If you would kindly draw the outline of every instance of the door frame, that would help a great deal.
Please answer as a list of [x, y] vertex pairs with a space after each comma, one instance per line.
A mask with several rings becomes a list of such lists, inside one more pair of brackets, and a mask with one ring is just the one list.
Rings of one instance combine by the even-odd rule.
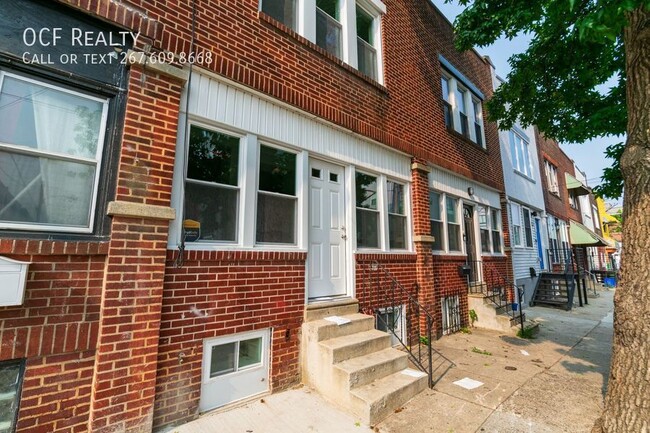
[[[352, 210], [355, 206], [352, 202], [352, 187], [354, 179], [354, 165], [344, 163], [331, 158], [324, 157], [320, 155], [309, 154], [307, 160], [307, 169], [305, 175], [305, 184], [307, 188], [307, 227], [306, 232], [307, 240], [306, 244], [307, 248], [307, 261], [305, 267], [305, 303], [308, 304], [326, 301], [332, 301], [341, 299], [354, 297], [355, 293], [355, 257], [353, 253], [352, 241], [356, 235], [354, 227], [354, 218]], [[344, 246], [344, 252], [346, 259], [344, 261], [343, 272], [345, 272], [344, 282], [346, 289], [344, 294], [329, 297], [313, 298], [309, 299], [309, 256], [310, 232], [309, 228], [310, 196], [311, 160], [321, 161], [321, 162], [338, 166], [343, 169], [343, 188], [342, 188], [344, 208], [344, 219], [347, 235], [347, 239]]]

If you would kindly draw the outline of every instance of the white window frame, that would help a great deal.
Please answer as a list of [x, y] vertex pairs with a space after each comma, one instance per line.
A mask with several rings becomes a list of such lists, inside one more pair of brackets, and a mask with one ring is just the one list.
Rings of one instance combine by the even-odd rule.
[[[373, 252], [377, 251], [386, 252], [412, 252], [411, 229], [410, 194], [410, 184], [406, 182], [361, 168], [354, 167], [353, 173], [350, 174], [353, 181], [351, 187], [353, 212], [355, 240], [354, 246], [355, 251], [364, 252]], [[378, 244], [378, 248], [366, 247], [359, 247], [356, 235], [357, 228], [356, 213], [357, 209], [371, 210], [364, 208], [358, 208], [356, 205], [356, 172], [375, 177], [377, 180], [377, 212], [379, 213]], [[404, 205], [406, 220], [406, 238], [405, 240], [406, 248], [402, 249], [390, 249], [389, 233], [387, 185], [388, 181], [402, 185], [404, 189]]]
[[515, 247], [523, 247], [523, 220], [521, 211], [521, 207], [518, 203], [510, 202], [510, 218], [512, 230], [512, 245]]
[[597, 206], [592, 204], [592, 209], [594, 225], [596, 229], [602, 230], [602, 228], [599, 217], [599, 214]]
[[[435, 221], [441, 223], [441, 239], [435, 241], [439, 241], [441, 248], [439, 249], [434, 249], [432, 244], [432, 251], [436, 253], [442, 253], [447, 251], [446, 245], [446, 241], [447, 235], [446, 236], [445, 211], [445, 202], [444, 198], [445, 194], [439, 191], [434, 190], [430, 188], [429, 200], [429, 204], [431, 209], [431, 193], [434, 193], [438, 195], [439, 206], [440, 212], [439, 219], [435, 219], [431, 218], [431, 211], [429, 214], [429, 221]], [[433, 235], [433, 233], [430, 234]]]
[[[488, 207], [490, 215], [490, 224], [491, 242], [492, 254], [503, 254], [503, 232], [501, 220], [501, 211], [500, 209]], [[499, 247], [498, 251], [494, 251], [494, 233], [497, 232], [498, 234]], [[496, 231], [494, 228], [496, 225]], [[496, 217], [494, 216], [496, 212]]]
[[[446, 80], [448, 85], [449, 94], [445, 96], [443, 92], [442, 96], [444, 101], [451, 105], [453, 121], [451, 127], [454, 131], [475, 143], [484, 150], [486, 146], [484, 125], [482, 117], [482, 100], [470, 89], [461, 83], [453, 74], [449, 72], [442, 66], [441, 80]], [[467, 134], [463, 134], [461, 118], [460, 103], [458, 99], [460, 94], [463, 99], [463, 104], [465, 111], [461, 112], [467, 117]], [[480, 125], [480, 130], [481, 136], [477, 138], [475, 124]], [[479, 117], [476, 116], [475, 103], [479, 108]]]
[[557, 171], [557, 167], [549, 161], [545, 159], [544, 162], [545, 173], [547, 181], [547, 188], [549, 192], [559, 197], [560, 195]]
[[[394, 250], [409, 250], [409, 231], [407, 211], [407, 204], [406, 200], [407, 194], [407, 186], [405, 183], [396, 181], [388, 178], [386, 180], [386, 197], [387, 221], [388, 231], [387, 236], [389, 249]], [[390, 235], [390, 216], [392, 215], [402, 217], [404, 222], [404, 248], [394, 248], [390, 247], [391, 240]], [[403, 191], [402, 198], [403, 202], [402, 204], [404, 213], [402, 214], [394, 212], [390, 212], [390, 210], [388, 207], [389, 202], [388, 197], [388, 190], [389, 192], [388, 184], [391, 183], [401, 186]]]
[[[259, 140], [257, 148], [257, 166], [255, 172], [257, 176], [257, 180], [255, 184], [255, 221], [253, 235], [255, 238], [255, 245], [267, 247], [273, 247], [277, 246], [284, 247], [294, 247], [298, 245], [300, 232], [299, 227], [300, 207], [300, 203], [299, 191], [301, 175], [299, 168], [299, 156], [301, 152], [263, 140]], [[259, 194], [283, 198], [291, 198], [295, 200], [295, 209], [294, 243], [289, 243], [263, 242], [257, 240], [257, 206], [258, 200], [257, 198]], [[261, 158], [260, 155], [262, 146], [273, 148], [296, 155], [295, 180], [295, 196], [291, 196], [286, 194], [260, 190], [259, 185], [260, 163]]]
[[515, 131], [510, 130], [509, 135], [513, 169], [518, 173], [534, 181], [531, 162], [529, 141], [524, 137]]
[[[376, 52], [376, 67], [377, 75], [376, 80], [380, 85], [384, 83], [381, 25], [381, 20], [386, 11], [386, 5], [380, 0], [340, 0], [339, 6], [340, 10], [341, 38], [341, 60], [358, 70], [358, 60], [356, 18], [356, 7], [358, 6], [373, 18], [372, 31], [372, 45]], [[297, 4], [296, 16], [296, 32], [316, 45], [316, 0], [296, 0]], [[262, 12], [262, 2], [272, 0], [260, 0], [258, 4], [258, 10]]]
[[[238, 173], [238, 185], [234, 186], [203, 181], [191, 180], [190, 183], [195, 183], [209, 186], [213, 184], [223, 188], [239, 190], [239, 197], [237, 207], [237, 215], [235, 241], [219, 240], [200, 240], [189, 242], [186, 245], [197, 244], [203, 244], [208, 245], [212, 244], [219, 245], [239, 245], [241, 242], [242, 229], [241, 225], [243, 221], [241, 216], [242, 208], [243, 189], [242, 186], [245, 180], [245, 174], [243, 169], [245, 162], [245, 151], [244, 147], [246, 146], [245, 135], [198, 121], [189, 121], [186, 136], [185, 162], [186, 161], [183, 177], [183, 196], [180, 201], [181, 206], [185, 206], [185, 201], [186, 183], [188, 182], [187, 169], [189, 166], [189, 147], [190, 133], [192, 126], [194, 126], [211, 131], [237, 138], [239, 138]], [[184, 221], [181, 221], [181, 230], [183, 230]], [[184, 220], [188, 216], [184, 213]]]
[[[444, 206], [445, 216], [445, 233], [447, 240], [447, 251], [451, 254], [467, 254], [465, 250], [465, 244], [463, 241], [464, 230], [463, 217], [463, 202], [460, 198], [451, 195], [445, 194]], [[459, 227], [459, 239], [458, 239], [460, 250], [451, 250], [449, 244], [449, 225], [455, 225]], [[449, 199], [456, 200], [456, 216], [457, 222], [453, 223], [449, 222], [447, 218], [447, 200]]]
[[3, 85], [5, 77], [10, 77], [17, 80], [33, 84], [101, 103], [103, 108], [101, 118], [96, 151], [94, 159], [46, 151], [13, 144], [0, 142], [0, 149], [10, 153], [17, 153], [35, 157], [42, 157], [77, 163], [81, 163], [85, 165], [95, 165], [95, 174], [90, 203], [88, 225], [87, 227], [64, 226], [51, 224], [41, 224], [23, 223], [4, 221], [0, 222], [0, 229], [12, 229], [29, 231], [50, 232], [81, 233], [92, 233], [94, 228], [98, 193], [100, 180], [108, 114], [109, 99], [98, 97], [24, 76], [0, 70], [0, 91]]
[[[534, 219], [532, 215], [532, 211], [528, 208], [522, 205], [522, 229], [523, 227], [522, 234], [523, 234], [522, 241], [524, 247], [529, 249], [534, 247], [535, 241], [535, 235], [534, 231], [533, 226]], [[529, 230], [530, 234], [530, 245], [528, 244], [527, 229]], [[526, 227], [526, 213], [528, 216], [528, 224]]]
[[[183, 122], [179, 122], [179, 135], [184, 137], [182, 153], [178, 152], [174, 177], [178, 176], [181, 180], [177, 185], [177, 192], [174, 192], [173, 202], [179, 210], [184, 206], [186, 170], [189, 148], [189, 132], [192, 125], [215, 131], [235, 137], [240, 137], [239, 173], [238, 180], [240, 195], [238, 205], [237, 242], [211, 240], [185, 243], [185, 250], [232, 250], [253, 249], [265, 251], [307, 251], [306, 238], [307, 210], [304, 203], [308, 194], [307, 187], [309, 182], [307, 174], [308, 166], [308, 151], [298, 149], [260, 137], [255, 134], [243, 132], [236, 129], [190, 117], [187, 130], [182, 132]], [[259, 168], [260, 150], [262, 145], [296, 154], [296, 209], [295, 242], [291, 244], [287, 243], [264, 243], [256, 241], [257, 219], [257, 195], [259, 191]], [[183, 235], [183, 221], [180, 215], [172, 225], [169, 240], [169, 248], [175, 248], [177, 243], [181, 243]], [[277, 196], [286, 197], [282, 193]]]

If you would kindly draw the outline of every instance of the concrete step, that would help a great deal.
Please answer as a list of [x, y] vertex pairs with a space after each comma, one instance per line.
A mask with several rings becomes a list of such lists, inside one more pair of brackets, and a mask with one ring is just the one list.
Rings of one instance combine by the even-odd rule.
[[326, 340], [320, 342], [320, 344], [327, 352], [331, 358], [332, 363], [336, 363], [389, 348], [391, 339], [388, 333], [372, 329], [374, 330], [365, 331]]
[[351, 391], [352, 398], [350, 406], [354, 414], [360, 417], [363, 421], [369, 425], [373, 425], [392, 413], [398, 408], [427, 387], [428, 376], [418, 370], [406, 369], [394, 373], [357, 388]]
[[315, 341], [321, 341], [371, 330], [374, 329], [374, 317], [358, 313], [340, 316], [351, 321], [345, 324], [339, 325], [330, 321], [322, 319], [311, 321], [304, 324], [303, 332], [315, 337]]
[[322, 319], [329, 316], [340, 316], [358, 313], [359, 309], [358, 300], [354, 298], [344, 298], [336, 301], [318, 301], [308, 304], [305, 310], [305, 322], [309, 322]]
[[348, 389], [353, 389], [370, 383], [375, 380], [407, 368], [408, 364], [408, 358], [407, 354], [398, 350], [391, 348], [352, 358], [342, 362], [334, 364], [334, 379], [341, 388]]

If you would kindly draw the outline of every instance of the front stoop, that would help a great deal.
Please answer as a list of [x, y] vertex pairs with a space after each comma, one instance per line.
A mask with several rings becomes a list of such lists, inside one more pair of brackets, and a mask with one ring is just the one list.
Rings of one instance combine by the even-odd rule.
[[[323, 395], [328, 401], [359, 418], [364, 423], [372, 425], [380, 421], [427, 387], [427, 377], [425, 373], [408, 368], [408, 359], [405, 353], [391, 347], [390, 336], [386, 333], [374, 329], [374, 317], [358, 313], [351, 313], [350, 303], [338, 307], [332, 306], [327, 308], [327, 315], [312, 315], [313, 319], [302, 324], [301, 356], [303, 381]], [[335, 315], [348, 319], [349, 323], [338, 325], [323, 318]]]
[[478, 320], [472, 324], [474, 327], [504, 332], [508, 333], [517, 332], [518, 326], [520, 326], [520, 315], [524, 313], [524, 321], [526, 313], [518, 312], [514, 320], [503, 307], [496, 307], [484, 294], [468, 294], [468, 309], [476, 312]]

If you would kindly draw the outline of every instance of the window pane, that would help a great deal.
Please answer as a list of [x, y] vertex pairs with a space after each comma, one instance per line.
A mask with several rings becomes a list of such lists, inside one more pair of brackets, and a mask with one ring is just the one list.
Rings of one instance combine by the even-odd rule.
[[406, 249], [406, 217], [391, 214], [389, 217], [389, 245], [391, 249]]
[[210, 372], [210, 378], [211, 378], [235, 371], [235, 362], [236, 342], [224, 344], [211, 347]]
[[461, 251], [460, 234], [460, 226], [453, 224], [448, 224], [448, 233], [449, 251]]
[[96, 158], [99, 135], [102, 128], [102, 115], [104, 103], [8, 76], [5, 76], [0, 95], [0, 142], [14, 144], [44, 151], [88, 158]]
[[491, 231], [482, 229], [480, 230], [481, 242], [481, 246], [482, 252], [484, 252], [489, 253], [490, 251], [490, 232]]
[[239, 144], [240, 138], [209, 130], [192, 125], [190, 132], [187, 177], [193, 179], [235, 186], [238, 182]]
[[497, 210], [492, 209], [491, 212], [491, 228], [494, 230], [499, 230], [499, 226], [500, 218], [499, 211]]
[[465, 98], [466, 91], [465, 90], [460, 88], [461, 87], [457, 87], [456, 96], [456, 104], [458, 108], [461, 113], [466, 113]]
[[377, 79], [377, 68], [376, 49], [372, 46], [360, 38], [359, 37], [357, 41], [358, 59], [358, 70], [373, 79]]
[[405, 215], [404, 206], [404, 186], [393, 182], [387, 182], [388, 204], [388, 212], [391, 213]]
[[449, 82], [447, 78], [443, 76], [441, 79], [442, 95], [444, 100], [448, 102], [449, 102]]
[[358, 6], [356, 8], [356, 18], [357, 36], [364, 41], [373, 46], [372, 27], [373, 21], [373, 17]]
[[481, 242], [481, 246], [482, 252], [490, 252], [490, 234], [488, 222], [488, 212], [487, 208], [480, 206], [478, 209], [478, 213], [480, 230]]
[[430, 224], [431, 230], [431, 234], [434, 238], [434, 241], [432, 245], [432, 250], [443, 250], [443, 237], [442, 222], [438, 221], [431, 221]]
[[530, 211], [527, 209], [523, 209], [524, 221], [524, 229], [525, 233], [526, 245], [527, 247], [531, 247], [533, 246], [532, 235], [531, 220]]
[[296, 182], [296, 154], [279, 149], [262, 145], [260, 148], [260, 158], [259, 189], [263, 191], [274, 192], [294, 196], [296, 192], [295, 188]]
[[274, 243], [295, 244], [295, 229], [296, 199], [271, 195], [262, 193], [258, 193], [257, 212], [257, 221], [256, 238], [257, 242], [268, 243]]
[[258, 338], [241, 341], [239, 344], [239, 357], [238, 370], [248, 366], [261, 363], [262, 347], [262, 338], [258, 336]]
[[14, 361], [0, 363], [0, 432], [13, 432], [15, 428], [14, 422], [17, 414], [20, 396], [18, 394], [18, 390], [20, 386], [21, 378], [20, 372], [21, 368], [21, 363]]
[[457, 218], [457, 199], [447, 197], [446, 200], [447, 222], [448, 223], [458, 223]]
[[318, 8], [316, 10], [316, 44], [328, 52], [337, 57], [341, 58], [341, 24], [332, 17], [335, 16], [328, 13]]
[[356, 213], [357, 221], [356, 220], [357, 228], [357, 248], [379, 248], [379, 232], [378, 228], [379, 218], [379, 213], [375, 211], [362, 209], [357, 209]]
[[441, 215], [440, 198], [440, 194], [432, 191], [431, 190], [429, 194], [430, 212], [430, 219], [441, 221], [442, 220]]
[[37, 157], [0, 151], [0, 221], [55, 225], [73, 227], [88, 227], [90, 223], [90, 213], [95, 177], [95, 164], [84, 164], [41, 157]]
[[239, 191], [235, 189], [203, 185], [190, 182], [186, 182], [185, 195], [185, 218], [200, 222], [200, 237], [195, 240], [213, 241], [237, 241], [238, 202]]
[[294, 30], [297, 30], [296, 19], [296, 0], [262, 0], [262, 11]]
[[498, 231], [492, 231], [492, 248], [494, 253], [500, 253], [501, 251], [501, 245], [500, 232]]
[[363, 208], [377, 210], [377, 177], [357, 172], [355, 176], [356, 192], [356, 206]]
[[316, 0], [316, 6], [331, 17], [340, 22], [339, 11], [339, 4], [338, 0]]

